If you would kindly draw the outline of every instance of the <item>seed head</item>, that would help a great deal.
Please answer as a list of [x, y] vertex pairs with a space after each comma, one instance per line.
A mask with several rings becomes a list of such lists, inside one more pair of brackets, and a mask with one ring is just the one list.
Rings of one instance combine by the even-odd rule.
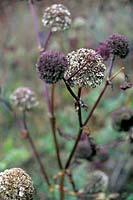
[[104, 64], [103, 63], [103, 58], [97, 53], [94, 51], [95, 50], [82, 48], [76, 51], [73, 51], [67, 55], [68, 64], [68, 68], [65, 73], [64, 76], [64, 77], [68, 82], [70, 85], [71, 86], [75, 86], [82, 87], [88, 85], [93, 88], [97, 86], [98, 85], [100, 85], [104, 77], [104, 73], [106, 68]]
[[60, 4], [53, 4], [52, 6], [48, 7], [45, 9], [42, 21], [44, 26], [50, 27], [53, 32], [64, 30], [68, 29], [71, 23], [71, 15], [69, 11], [64, 5]]
[[3, 200], [12, 200], [10, 199], [17, 200], [33, 200], [34, 193], [34, 189], [32, 180], [30, 176], [23, 170], [19, 168], [11, 168], [13, 169], [8, 169], [3, 172], [0, 173], [0, 199]]
[[27, 111], [31, 109], [33, 107], [37, 105], [38, 105], [38, 101], [36, 99], [34, 92], [29, 89], [30, 88], [24, 87], [20, 87], [16, 89], [10, 96], [11, 101], [14, 106], [18, 107], [18, 109], [22, 111], [23, 110], [27, 110]]
[[36, 68], [39, 75], [40, 79], [44, 80], [47, 83], [55, 83], [61, 79], [63, 78], [65, 70], [67, 69], [67, 60], [64, 54], [60, 52], [51, 50], [43, 52], [42, 52], [39, 57], [36, 66]]
[[119, 56], [121, 57], [119, 58], [124, 58], [128, 55], [129, 51], [129, 44], [127, 38], [125, 36], [118, 34], [112, 34], [108, 39], [106, 42], [107, 42], [108, 48], [109, 48], [111, 53], [116, 55]]
[[128, 107], [123, 107], [119, 108], [113, 111], [112, 114], [112, 125], [115, 130], [120, 131], [126, 131], [126, 132], [130, 130], [133, 125], [133, 109], [132, 109]]

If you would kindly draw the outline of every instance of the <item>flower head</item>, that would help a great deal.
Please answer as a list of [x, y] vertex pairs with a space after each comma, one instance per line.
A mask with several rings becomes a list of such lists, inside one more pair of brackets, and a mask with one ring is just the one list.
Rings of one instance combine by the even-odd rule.
[[126, 107], [122, 107], [120, 108], [119, 108], [113, 111], [112, 114], [112, 125], [115, 130], [120, 131], [129, 131], [133, 125], [133, 109]]
[[18, 200], [31, 200], [33, 199], [34, 191], [33, 183], [31, 178], [25, 171], [20, 168], [14, 168], [6, 170], [5, 171], [0, 173], [0, 199], [5, 200], [11, 200], [9, 199]]
[[110, 55], [110, 51], [108, 47], [107, 43], [100, 43], [99, 47], [96, 49], [96, 52], [100, 54], [102, 57], [104, 61], [108, 60], [108, 59]]
[[52, 6], [48, 7], [45, 9], [42, 21], [44, 26], [50, 27], [53, 32], [58, 31], [64, 30], [68, 29], [71, 23], [71, 15], [69, 11], [64, 5], [60, 4], [53, 4]]
[[73, 51], [67, 55], [68, 64], [68, 68], [65, 73], [64, 76], [64, 77], [68, 82], [70, 85], [71, 86], [75, 86], [82, 87], [88, 85], [93, 88], [93, 87], [97, 87], [95, 86], [100, 85], [104, 77], [104, 73], [106, 68], [104, 64], [103, 63], [103, 58], [97, 53], [94, 51], [95, 50], [82, 48], [76, 51]]
[[63, 78], [65, 70], [67, 69], [67, 60], [64, 54], [60, 52], [51, 50], [49, 50], [41, 53], [36, 65], [36, 68], [39, 75], [40, 79], [45, 80], [46, 83], [55, 83], [61, 79]]
[[129, 44], [127, 38], [125, 36], [118, 34], [112, 34], [108, 39], [106, 42], [107, 42], [108, 48], [109, 48], [111, 53], [116, 55], [119, 56], [121, 57], [119, 58], [125, 58], [129, 52]]
[[19, 108], [19, 110], [29, 110], [33, 107], [37, 105], [38, 105], [38, 101], [36, 99], [34, 92], [29, 89], [30, 88], [24, 87], [20, 87], [16, 89], [10, 96], [11, 101], [13, 105]]

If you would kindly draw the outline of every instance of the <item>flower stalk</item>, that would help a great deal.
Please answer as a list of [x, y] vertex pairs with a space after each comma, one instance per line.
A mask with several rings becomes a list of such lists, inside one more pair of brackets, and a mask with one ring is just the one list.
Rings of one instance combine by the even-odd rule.
[[36, 159], [38, 164], [40, 167], [40, 168], [42, 175], [43, 178], [46, 182], [49, 187], [50, 185], [50, 181], [47, 174], [42, 162], [39, 155], [33, 140], [28, 129], [26, 117], [26, 111], [23, 111], [23, 121], [22, 119], [24, 129], [26, 132], [26, 137], [30, 145], [33, 152], [33, 154], [35, 158]]
[[[77, 138], [72, 149], [72, 151], [71, 151], [67, 161], [65, 165], [65, 169], [68, 169], [72, 159], [77, 147], [79, 141], [84, 127], [85, 127], [91, 118], [95, 110], [103, 96], [107, 88], [110, 84], [110, 83], [120, 72], [124, 70], [123, 66], [120, 70], [110, 77], [109, 81], [107, 77], [107, 79], [103, 88], [94, 104], [91, 109], [91, 110], [88, 115], [85, 121], [80, 128], [77, 135]], [[111, 62], [110, 68], [112, 68], [113, 64], [113, 62]]]

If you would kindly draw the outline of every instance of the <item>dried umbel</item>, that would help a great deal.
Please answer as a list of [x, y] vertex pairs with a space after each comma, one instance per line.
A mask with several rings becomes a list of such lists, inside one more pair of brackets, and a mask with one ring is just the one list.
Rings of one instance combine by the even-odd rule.
[[65, 70], [67, 69], [67, 60], [64, 54], [60, 52], [51, 50], [43, 52], [42, 52], [39, 57], [36, 66], [36, 68], [39, 75], [40, 79], [44, 80], [47, 83], [55, 83], [61, 79], [63, 78]]
[[68, 29], [71, 23], [71, 15], [69, 11], [64, 5], [60, 4], [54, 4], [51, 6], [46, 8], [44, 12], [43, 19], [42, 18], [43, 25], [48, 27], [52, 29], [50, 30], [54, 32], [56, 31], [59, 31]]
[[23, 111], [26, 110], [28, 111], [29, 110], [33, 107], [39, 104], [38, 103], [38, 102], [33, 91], [32, 92], [29, 88], [25, 87], [20, 87], [16, 89], [10, 96], [11, 101], [14, 106], [18, 107], [18, 109]]
[[80, 87], [87, 86], [87, 85], [93, 88], [97, 86], [98, 85], [100, 85], [104, 77], [104, 73], [106, 68], [104, 64], [103, 63], [103, 58], [97, 53], [94, 51], [95, 50], [82, 48], [76, 51], [73, 51], [67, 55], [68, 64], [68, 68], [65, 73], [64, 76], [64, 77], [68, 82], [70, 85], [71, 86], [76, 86]]
[[11, 168], [13, 169], [8, 169], [3, 172], [0, 173], [0, 199], [3, 200], [12, 200], [10, 199], [17, 200], [32, 200], [34, 195], [34, 190], [33, 183], [31, 178], [25, 171], [20, 168]]
[[128, 55], [129, 51], [129, 44], [127, 38], [125, 36], [118, 34], [114, 34], [110, 36], [106, 42], [107, 42], [108, 48], [109, 48], [111, 53], [115, 55], [120, 56], [120, 58], [124, 58]]
[[126, 131], [126, 132], [130, 130], [131, 128], [132, 126], [133, 128], [133, 109], [132, 109], [128, 107], [123, 107], [119, 108], [113, 111], [112, 114], [112, 125], [115, 130], [120, 131]]

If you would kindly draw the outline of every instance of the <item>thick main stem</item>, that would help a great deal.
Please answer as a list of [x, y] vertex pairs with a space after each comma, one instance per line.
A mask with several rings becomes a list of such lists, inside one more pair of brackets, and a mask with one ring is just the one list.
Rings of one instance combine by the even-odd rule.
[[27, 136], [26, 134], [27, 138], [27, 139], [30, 145], [33, 152], [33, 154], [35, 158], [36, 159], [41, 171], [42, 175], [48, 186], [50, 186], [50, 182], [48, 176], [41, 160], [37, 150], [36, 148], [33, 140], [28, 129], [26, 119], [26, 113], [27, 112], [23, 111], [23, 124], [25, 131], [26, 129]]

